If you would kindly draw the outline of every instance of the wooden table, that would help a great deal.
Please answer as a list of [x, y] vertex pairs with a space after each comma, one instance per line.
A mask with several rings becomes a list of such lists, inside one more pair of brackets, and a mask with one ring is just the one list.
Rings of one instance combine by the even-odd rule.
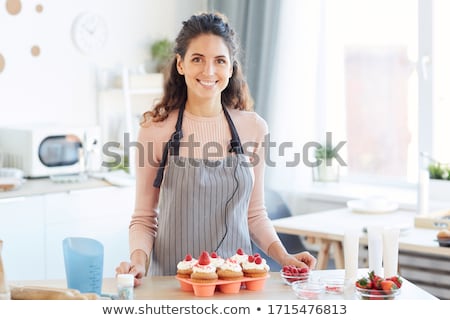
[[[259, 291], [252, 291], [241, 289], [239, 293], [235, 294], [226, 294], [216, 291], [214, 295], [210, 297], [196, 297], [193, 292], [182, 291], [178, 280], [173, 276], [157, 276], [145, 278], [142, 285], [134, 289], [135, 300], [190, 300], [195, 299], [212, 300], [216, 299], [225, 300], [288, 300], [297, 298], [290, 286], [286, 285], [280, 277], [280, 273], [272, 272], [266, 282], [263, 290]], [[402, 292], [396, 299], [404, 300], [402, 299], [436, 300], [437, 298], [429, 293], [410, 282], [405, 280], [402, 286]], [[66, 288], [66, 284], [65, 280], [44, 280], [40, 281], [33, 281], [13, 282], [10, 284], [21, 285], [36, 285], [62, 288]], [[312, 271], [311, 278], [318, 279], [333, 276], [343, 277], [345, 270], [316, 270]], [[347, 300], [356, 299], [353, 289], [344, 294], [336, 295], [324, 294], [319, 297], [319, 299]], [[114, 295], [117, 294], [116, 281], [114, 278], [106, 278], [103, 282], [103, 293]], [[367, 275], [367, 269], [359, 269], [359, 275]]]
[[317, 269], [326, 269], [331, 251], [334, 256], [336, 268], [340, 269], [344, 269], [344, 264], [342, 242], [346, 228], [357, 228], [361, 230], [360, 239], [360, 243], [367, 244], [367, 235], [363, 232], [363, 228], [372, 225], [398, 226], [402, 230], [399, 240], [399, 250], [450, 257], [450, 248], [440, 247], [435, 240], [438, 231], [434, 229], [430, 229], [414, 228], [415, 211], [411, 211], [399, 210], [394, 212], [374, 214], [352, 212], [349, 208], [340, 209], [300, 215], [281, 219], [273, 220], [273, 224], [277, 232], [301, 236], [305, 236], [318, 242], [319, 248]]

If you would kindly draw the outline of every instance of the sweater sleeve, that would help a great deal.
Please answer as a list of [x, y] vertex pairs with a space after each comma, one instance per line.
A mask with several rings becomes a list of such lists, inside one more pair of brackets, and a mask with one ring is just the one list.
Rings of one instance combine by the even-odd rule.
[[247, 127], [253, 129], [255, 134], [253, 140], [256, 144], [253, 150], [253, 156], [254, 186], [250, 200], [248, 214], [249, 231], [252, 239], [261, 250], [267, 254], [269, 248], [271, 244], [280, 240], [268, 216], [264, 202], [264, 183], [265, 161], [265, 147], [264, 140], [268, 134], [268, 128], [266, 122], [260, 117], [255, 114], [255, 124]]
[[135, 206], [129, 227], [129, 242], [130, 256], [135, 250], [142, 249], [149, 258], [157, 231], [158, 204], [159, 200], [159, 189], [152, 186], [156, 176], [164, 145], [170, 134], [168, 126], [161, 123], [152, 123], [148, 126], [140, 128], [137, 140], [136, 155], [136, 181]]

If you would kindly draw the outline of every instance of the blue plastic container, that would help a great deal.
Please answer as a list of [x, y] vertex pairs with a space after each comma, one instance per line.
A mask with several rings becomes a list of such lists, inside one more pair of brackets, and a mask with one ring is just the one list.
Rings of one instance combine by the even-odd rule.
[[101, 242], [94, 239], [79, 237], [71, 237], [63, 239], [63, 249], [66, 277], [67, 283], [67, 287], [71, 289], [76, 289], [83, 293], [94, 293], [101, 294], [103, 275], [103, 266], [104, 248]]

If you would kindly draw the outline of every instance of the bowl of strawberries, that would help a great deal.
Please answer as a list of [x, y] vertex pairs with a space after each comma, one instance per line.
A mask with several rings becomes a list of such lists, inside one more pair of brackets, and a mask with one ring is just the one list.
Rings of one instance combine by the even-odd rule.
[[366, 300], [392, 300], [400, 294], [402, 283], [402, 279], [398, 276], [394, 276], [385, 278], [375, 274], [374, 271], [370, 271], [367, 276], [362, 277], [358, 279], [355, 283], [356, 290], [356, 294], [359, 299]]
[[309, 278], [309, 269], [306, 267], [299, 267], [292, 265], [284, 265], [280, 271], [280, 275], [283, 280], [285, 284], [290, 285], [295, 282], [300, 281], [307, 281]]

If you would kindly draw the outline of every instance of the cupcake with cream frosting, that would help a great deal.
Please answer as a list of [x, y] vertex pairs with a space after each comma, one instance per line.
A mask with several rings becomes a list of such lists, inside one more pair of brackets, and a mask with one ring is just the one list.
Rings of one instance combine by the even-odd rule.
[[263, 277], [267, 275], [270, 269], [265, 259], [264, 259], [258, 254], [254, 254], [256, 255], [249, 255], [246, 261], [243, 262], [242, 265], [244, 276], [249, 277], [255, 278], [256, 277]]
[[208, 251], [203, 251], [198, 259], [197, 263], [192, 267], [192, 272], [189, 278], [194, 282], [204, 283], [208, 283], [215, 282], [218, 278], [216, 271], [216, 267], [211, 264], [211, 260]]
[[237, 280], [243, 277], [243, 273], [241, 265], [235, 260], [231, 259], [232, 258], [228, 258], [217, 268], [217, 272], [219, 279], [226, 280]]
[[215, 266], [217, 268], [221, 266], [224, 262], [225, 260], [219, 256], [216, 252], [211, 252], [210, 257], [211, 264]]
[[190, 254], [186, 254], [185, 258], [183, 260], [178, 262], [177, 267], [177, 274], [179, 277], [186, 278], [190, 278], [190, 276], [193, 271], [193, 267], [198, 261], [197, 259], [193, 258]]
[[231, 257], [229, 257], [237, 262], [237, 263], [242, 265], [242, 263], [248, 259], [248, 255], [246, 254], [245, 253], [242, 248], [238, 248], [236, 251], [236, 253]]

